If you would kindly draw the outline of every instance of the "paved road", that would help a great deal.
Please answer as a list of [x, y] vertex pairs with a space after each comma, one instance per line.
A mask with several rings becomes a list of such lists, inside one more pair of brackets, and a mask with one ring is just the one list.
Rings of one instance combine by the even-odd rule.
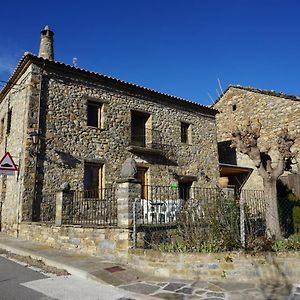
[[60, 276], [50, 275], [48, 276], [18, 263], [10, 260], [0, 255], [0, 300], [83, 300], [136, 300], [145, 300], [151, 298], [147, 296], [141, 296], [133, 294], [130, 292], [105, 284], [91, 281], [73, 276]]
[[29, 281], [33, 281], [47, 278], [47, 276], [18, 264], [3, 257], [0, 257], [0, 299], [3, 300], [37, 300], [41, 299], [45, 300], [48, 299], [52, 299], [43, 294], [28, 288], [21, 284]]

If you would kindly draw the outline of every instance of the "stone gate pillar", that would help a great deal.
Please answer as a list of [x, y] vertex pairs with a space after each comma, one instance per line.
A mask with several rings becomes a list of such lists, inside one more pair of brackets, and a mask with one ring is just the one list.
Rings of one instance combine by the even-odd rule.
[[116, 190], [117, 203], [118, 223], [118, 227], [127, 228], [133, 225], [133, 206], [135, 200], [141, 197], [141, 183], [137, 179], [133, 178], [124, 178], [117, 181], [117, 192]]

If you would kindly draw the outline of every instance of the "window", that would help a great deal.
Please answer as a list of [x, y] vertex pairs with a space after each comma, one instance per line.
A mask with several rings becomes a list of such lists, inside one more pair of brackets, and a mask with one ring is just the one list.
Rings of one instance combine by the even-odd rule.
[[192, 184], [191, 180], [186, 182], [180, 182], [178, 183], [178, 187], [179, 195], [180, 199], [187, 200], [191, 198], [190, 196], [190, 192]]
[[150, 134], [147, 131], [146, 125], [148, 121], [150, 115], [145, 113], [132, 111], [131, 114], [131, 140], [132, 144], [136, 146], [145, 147], [146, 145], [147, 138], [147, 134]]
[[98, 195], [102, 195], [101, 190], [102, 192], [103, 186], [103, 165], [94, 163], [85, 163], [84, 166], [84, 189], [89, 195], [89, 197], [96, 198], [100, 196]]
[[6, 118], [2, 118], [0, 124], [0, 143], [3, 139], [4, 135], [4, 133], [5, 119]]
[[103, 118], [103, 105], [100, 103], [96, 102], [88, 101], [87, 106], [87, 125], [90, 126], [100, 128], [102, 128]]
[[148, 168], [144, 167], [137, 167], [137, 178], [141, 183], [141, 198], [144, 199], [148, 199]]
[[8, 111], [7, 122], [7, 135], [9, 135], [11, 130], [11, 126], [12, 114], [12, 110], [10, 110]]
[[189, 124], [182, 122], [181, 123], [181, 141], [182, 143], [186, 143], [186, 144], [190, 143], [190, 124]]
[[237, 108], [237, 105], [235, 104], [233, 106], [232, 104], [232, 109], [234, 112]]

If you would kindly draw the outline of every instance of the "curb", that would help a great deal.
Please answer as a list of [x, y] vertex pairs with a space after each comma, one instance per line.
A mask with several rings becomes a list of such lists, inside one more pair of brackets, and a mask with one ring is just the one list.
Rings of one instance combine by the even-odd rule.
[[18, 249], [14, 247], [9, 246], [0, 242], [0, 248], [15, 254], [22, 256], [29, 256], [34, 259], [39, 260], [40, 260], [46, 265], [60, 269], [64, 269], [65, 270], [72, 275], [77, 276], [81, 278], [100, 282], [101, 283], [107, 285], [111, 285], [106, 282], [93, 275], [86, 271], [76, 268], [70, 266], [62, 263], [59, 263], [55, 261], [44, 257], [33, 253], [33, 252]]

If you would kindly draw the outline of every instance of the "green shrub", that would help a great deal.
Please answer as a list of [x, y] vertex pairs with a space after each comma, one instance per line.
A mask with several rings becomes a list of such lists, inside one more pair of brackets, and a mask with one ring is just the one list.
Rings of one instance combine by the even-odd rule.
[[300, 233], [300, 206], [296, 206], [294, 207], [293, 208], [292, 212], [293, 218], [293, 222], [294, 232], [296, 233]]
[[277, 252], [282, 251], [300, 251], [300, 235], [298, 234], [294, 234], [296, 235], [291, 235], [289, 238], [275, 241], [272, 246], [272, 249]]
[[235, 250], [240, 249], [239, 218], [239, 208], [234, 200], [225, 198], [223, 198], [221, 194], [215, 200], [205, 204], [192, 200], [186, 202], [183, 210], [178, 216], [176, 229], [168, 230], [168, 235], [161, 238], [157, 238], [152, 241], [151, 247], [160, 251], [173, 252], [200, 252], [211, 253]]

